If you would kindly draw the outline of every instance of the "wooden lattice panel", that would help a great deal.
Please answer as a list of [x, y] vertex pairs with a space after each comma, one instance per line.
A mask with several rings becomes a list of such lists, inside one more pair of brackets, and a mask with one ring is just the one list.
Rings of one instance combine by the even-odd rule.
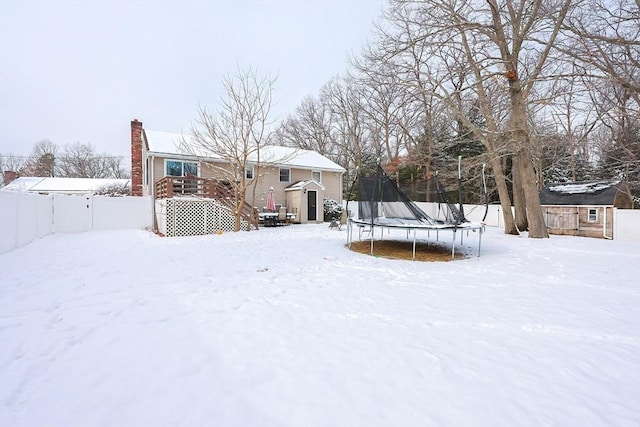
[[173, 199], [169, 204], [172, 217], [168, 220], [169, 235], [174, 236], [190, 236], [207, 234], [207, 224], [206, 217], [207, 211], [205, 202], [190, 200], [185, 200]]
[[[235, 231], [235, 218], [231, 210], [217, 201], [209, 199], [205, 200], [200, 199], [172, 198], [156, 202], [156, 213], [159, 231], [168, 236], [187, 236], [213, 234], [218, 230], [225, 231]], [[241, 230], [249, 230], [249, 222], [241, 221]]]
[[167, 199], [166, 220], [167, 227], [166, 236], [188, 236], [209, 234], [213, 234], [218, 229], [225, 229], [219, 228], [222, 224], [221, 217], [221, 208], [217, 202], [212, 200], [199, 200], [174, 198], [172, 199]]

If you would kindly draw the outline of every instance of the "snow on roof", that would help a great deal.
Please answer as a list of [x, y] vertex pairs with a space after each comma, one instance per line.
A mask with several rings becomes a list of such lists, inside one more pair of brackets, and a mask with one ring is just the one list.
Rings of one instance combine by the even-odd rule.
[[192, 136], [187, 134], [183, 135], [181, 134], [159, 131], [145, 129], [145, 133], [149, 151], [157, 153], [173, 154], [177, 154], [186, 156], [203, 157], [210, 159], [220, 159], [220, 156], [208, 152], [206, 153], [192, 153], [182, 147], [181, 142], [183, 138], [188, 144], [192, 140]]
[[309, 180], [300, 181], [293, 184], [285, 188], [285, 191], [293, 191], [302, 189], [310, 184], [315, 183], [320, 189], [325, 190], [325, 187], [320, 183], [313, 179], [307, 179]]
[[606, 189], [611, 187], [620, 183], [620, 181], [597, 181], [593, 182], [574, 183], [560, 184], [553, 184], [547, 188], [549, 191], [562, 193], [569, 194], [579, 194], [592, 193]]
[[[260, 149], [260, 162], [282, 166], [340, 172], [345, 172], [344, 168], [322, 155], [314, 151], [280, 146], [265, 146]], [[145, 129], [145, 133], [147, 140], [149, 150], [158, 153], [185, 155], [195, 155], [180, 147], [180, 142], [183, 137], [181, 134], [150, 130]], [[202, 152], [197, 157], [204, 157], [210, 159], [222, 159], [219, 155]], [[255, 153], [249, 156], [249, 160], [256, 163], [259, 159]], [[188, 142], [193, 138], [189, 135], [184, 135], [184, 139]]]
[[2, 190], [13, 191], [30, 191], [28, 190], [39, 182], [45, 178], [42, 177], [19, 177], [8, 184], [2, 188]]
[[[314, 151], [289, 147], [275, 146], [265, 146], [260, 149], [260, 161], [279, 165], [286, 166], [310, 169], [317, 169], [340, 172], [345, 172], [344, 168], [322, 155]], [[257, 161], [255, 155], [250, 161]]]
[[9, 191], [24, 191], [44, 193], [92, 193], [103, 187], [112, 186], [129, 186], [130, 179], [104, 179], [82, 178], [33, 177], [20, 177], [13, 181], [2, 189]]
[[[621, 181], [603, 181], [584, 182], [560, 184], [551, 184], [539, 192], [541, 205], [572, 205], [576, 206], [583, 205], [600, 205], [613, 206], [616, 202], [616, 196], [620, 191]], [[619, 207], [623, 207], [621, 200], [618, 200]]]

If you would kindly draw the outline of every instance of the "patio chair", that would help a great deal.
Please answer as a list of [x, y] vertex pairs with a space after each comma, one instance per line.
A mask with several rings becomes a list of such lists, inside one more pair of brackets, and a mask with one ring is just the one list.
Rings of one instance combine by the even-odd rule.
[[339, 223], [337, 228], [339, 229], [340, 231], [342, 226], [347, 224], [347, 221], [351, 211], [343, 210], [341, 214]]
[[278, 212], [277, 221], [278, 225], [289, 225], [289, 221], [287, 217], [287, 212], [286, 207], [279, 207]]

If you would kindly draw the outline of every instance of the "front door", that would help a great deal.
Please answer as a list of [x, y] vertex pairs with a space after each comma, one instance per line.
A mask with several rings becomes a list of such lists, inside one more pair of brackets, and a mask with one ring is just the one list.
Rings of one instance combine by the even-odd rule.
[[307, 217], [308, 221], [317, 221], [317, 191], [309, 190], [307, 193], [307, 200], [308, 212]]

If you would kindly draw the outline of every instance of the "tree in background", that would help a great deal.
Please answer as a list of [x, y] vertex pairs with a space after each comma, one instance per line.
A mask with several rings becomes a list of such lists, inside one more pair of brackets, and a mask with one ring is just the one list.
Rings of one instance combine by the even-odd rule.
[[51, 140], [42, 140], [35, 144], [29, 157], [27, 164], [22, 172], [26, 176], [48, 177], [52, 177], [56, 176], [55, 170], [56, 162], [56, 157], [58, 152], [58, 148]]
[[0, 154], [0, 172], [4, 173], [9, 171], [14, 172], [19, 176], [22, 175], [25, 168], [27, 164], [27, 159], [23, 156], [15, 155], [11, 153], [6, 154]]
[[20, 176], [47, 177], [98, 178], [129, 178], [129, 171], [122, 168], [122, 156], [113, 156], [107, 153], [97, 153], [92, 145], [78, 143], [66, 145], [61, 151], [56, 144], [49, 140], [44, 140], [35, 144], [30, 155], [27, 157], [10, 155], [0, 156], [2, 171], [14, 171]]
[[121, 167], [121, 157], [112, 156], [106, 153], [97, 154], [92, 145], [88, 143], [84, 144], [78, 143], [65, 146], [58, 158], [56, 162], [56, 167], [57, 175], [65, 177], [104, 178], [123, 178], [128, 177], [128, 172]]
[[[431, 193], [428, 178], [436, 172], [446, 186], [456, 188], [458, 154], [463, 156], [465, 179], [471, 182], [463, 191], [463, 197], [476, 199], [473, 182], [480, 182], [481, 163], [487, 163], [489, 192], [500, 198], [506, 233], [515, 235], [528, 228], [530, 237], [547, 237], [537, 192], [549, 182], [618, 178], [627, 180], [634, 196], [640, 199], [638, 143], [637, 133], [640, 111], [640, 8], [636, 0], [390, 0], [377, 26], [374, 40], [355, 56], [345, 77], [334, 78], [321, 89], [317, 102], [332, 109], [319, 126], [340, 154], [333, 159], [347, 169], [344, 189], [349, 189], [357, 168], [380, 162], [413, 197]], [[296, 120], [286, 141], [302, 148], [317, 127], [318, 121]], [[513, 203], [516, 215], [511, 215]]]

